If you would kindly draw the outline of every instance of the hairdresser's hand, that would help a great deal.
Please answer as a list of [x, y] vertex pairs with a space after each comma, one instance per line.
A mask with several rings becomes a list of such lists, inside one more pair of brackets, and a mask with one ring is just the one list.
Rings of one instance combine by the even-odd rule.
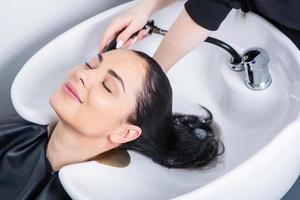
[[[145, 24], [146, 24], [151, 14], [150, 10], [148, 10], [149, 8], [143, 6], [137, 5], [131, 9], [126, 13], [119, 16], [112, 21], [106, 30], [103, 35], [100, 43], [99, 52], [102, 52], [103, 50], [110, 41], [117, 35], [118, 35], [117, 40], [117, 48], [121, 48], [119, 47], [126, 48], [130, 46], [130, 45], [144, 38], [148, 35], [148, 31], [143, 29], [144, 30], [139, 31], [138, 35], [133, 38], [130, 38], [131, 35], [137, 31], [143, 28]], [[117, 34], [120, 33], [119, 35]]]

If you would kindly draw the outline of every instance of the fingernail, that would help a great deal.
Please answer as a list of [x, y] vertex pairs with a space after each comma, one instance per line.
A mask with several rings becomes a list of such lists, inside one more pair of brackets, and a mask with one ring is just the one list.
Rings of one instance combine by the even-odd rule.
[[109, 39], [106, 45], [107, 46], [112, 40], [113, 39]]
[[134, 44], [137, 40], [137, 36], [136, 36], [132, 39], [131, 44]]
[[143, 34], [144, 37], [150, 30], [150, 27], [148, 27]]
[[120, 39], [117, 43], [116, 48], [119, 48], [123, 46], [124, 42], [121, 40]]

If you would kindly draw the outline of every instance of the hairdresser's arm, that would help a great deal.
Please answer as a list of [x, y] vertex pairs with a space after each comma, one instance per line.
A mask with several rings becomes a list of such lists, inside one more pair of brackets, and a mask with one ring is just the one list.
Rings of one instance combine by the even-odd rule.
[[178, 0], [144, 0], [139, 2], [140, 7], [141, 5], [142, 7], [144, 4], [145, 10], [147, 6], [148, 7], [150, 12], [149, 15], [150, 16], [154, 13], [163, 8], [171, 4], [177, 2], [175, 1], [180, 1]]
[[210, 31], [195, 23], [190, 17], [187, 13], [185, 9], [184, 9], [173, 24], [166, 35], [163, 39], [154, 55], [154, 59], [159, 63], [165, 72], [166, 72], [179, 60], [206, 39], [210, 32]]
[[230, 11], [232, 7], [227, 0], [189, 0], [184, 4], [184, 8], [183, 10], [172, 25], [165, 37], [163, 39], [160, 45], [154, 55], [154, 57], [164, 70], [166, 72], [179, 60], [193, 49], [201, 44], [207, 37], [211, 31], [217, 30], [222, 22]]

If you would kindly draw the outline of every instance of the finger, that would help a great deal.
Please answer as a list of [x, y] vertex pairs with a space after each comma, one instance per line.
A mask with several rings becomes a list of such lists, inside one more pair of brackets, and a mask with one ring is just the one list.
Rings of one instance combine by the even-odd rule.
[[121, 47], [123, 48], [127, 48], [134, 44], [137, 40], [137, 36], [133, 37], [135, 38], [131, 38]]
[[130, 38], [131, 35], [138, 30], [138, 28], [132, 24], [129, 24], [129, 25], [124, 31], [120, 33], [117, 39], [117, 48], [119, 48], [123, 46]]
[[127, 48], [137, 42], [143, 39], [149, 35], [148, 31], [143, 29], [142, 30], [138, 32], [138, 34], [134, 37], [133, 38], [131, 37], [125, 42], [126, 43], [122, 45], [122, 48]]
[[102, 52], [103, 50], [111, 40], [115, 37], [117, 33], [124, 29], [128, 24], [127, 20], [122, 22], [118, 22], [118, 20], [114, 20], [109, 26], [104, 33], [101, 40], [99, 48], [99, 52]]
[[149, 36], [149, 30], [146, 30], [144, 29], [140, 31], [139, 32], [137, 36], [139, 38], [137, 40], [139, 41], [143, 39], [148, 36]]

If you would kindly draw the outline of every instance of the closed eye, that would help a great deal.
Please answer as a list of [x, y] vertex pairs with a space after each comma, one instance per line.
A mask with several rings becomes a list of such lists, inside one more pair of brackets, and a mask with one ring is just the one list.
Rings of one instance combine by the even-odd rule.
[[[106, 85], [104, 81], [103, 80], [102, 84], [105, 89], [110, 93], [112, 93], [112, 92]], [[91, 65], [86, 62], [85, 61], [85, 65], [91, 69], [95, 69], [92, 67], [91, 66]]]
[[112, 93], [112, 91], [106, 86], [105, 82], [102, 82], [102, 84], [106, 90], [110, 93]]
[[87, 65], [90, 69], [94, 69], [86, 62], [85, 61], [86, 67]]

